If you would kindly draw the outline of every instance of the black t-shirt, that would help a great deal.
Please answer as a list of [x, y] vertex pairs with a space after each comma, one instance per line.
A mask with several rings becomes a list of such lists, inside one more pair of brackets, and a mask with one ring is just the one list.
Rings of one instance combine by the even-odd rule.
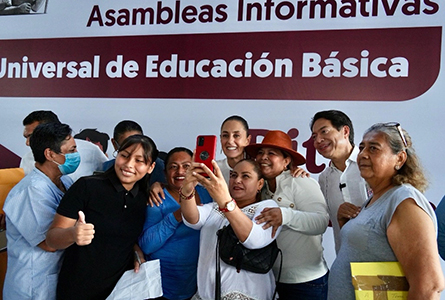
[[131, 192], [124, 189], [113, 168], [101, 175], [80, 178], [66, 193], [62, 199], [56, 213], [69, 218], [77, 219], [79, 210], [84, 212], [86, 222], [94, 224], [95, 234], [91, 244], [84, 246], [72, 245], [66, 249], [63, 264], [59, 276], [57, 290], [57, 299], [66, 300], [71, 299], [75, 300], [104, 299], [109, 295], [119, 279], [125, 271], [133, 268], [134, 254], [133, 248], [143, 228], [147, 198], [147, 194], [140, 188], [139, 184], [135, 184]]

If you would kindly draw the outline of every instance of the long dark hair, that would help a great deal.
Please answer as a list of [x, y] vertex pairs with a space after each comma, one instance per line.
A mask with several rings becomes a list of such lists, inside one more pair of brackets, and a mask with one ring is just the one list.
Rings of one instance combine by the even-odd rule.
[[[127, 137], [119, 148], [118, 152], [122, 151], [133, 145], [138, 144], [142, 146], [143, 152], [143, 157], [146, 164], [151, 164], [156, 161], [158, 156], [159, 152], [153, 140], [147, 136], [140, 134]], [[140, 187], [145, 193], [149, 194], [150, 185], [149, 183], [151, 174], [146, 174], [143, 178], [138, 181]], [[107, 171], [114, 172], [114, 168], [111, 168]]]

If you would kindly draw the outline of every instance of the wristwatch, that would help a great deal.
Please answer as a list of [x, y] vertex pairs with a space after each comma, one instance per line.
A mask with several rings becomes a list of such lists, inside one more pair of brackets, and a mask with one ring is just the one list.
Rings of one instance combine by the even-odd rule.
[[227, 202], [224, 208], [220, 208], [218, 209], [222, 212], [229, 212], [233, 211], [236, 207], [236, 203], [234, 199], [232, 198], [230, 202], [229, 200], [228, 204]]

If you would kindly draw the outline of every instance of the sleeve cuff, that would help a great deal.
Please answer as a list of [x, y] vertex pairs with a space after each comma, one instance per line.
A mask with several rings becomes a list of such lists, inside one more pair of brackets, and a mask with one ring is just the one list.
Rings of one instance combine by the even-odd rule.
[[290, 221], [292, 218], [292, 209], [283, 207], [280, 207], [280, 208], [282, 215], [282, 225], [287, 225]]

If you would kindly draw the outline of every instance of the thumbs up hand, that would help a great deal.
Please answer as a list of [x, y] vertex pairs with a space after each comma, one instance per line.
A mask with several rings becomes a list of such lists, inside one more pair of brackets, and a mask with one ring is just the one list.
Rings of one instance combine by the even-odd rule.
[[80, 246], [82, 246], [89, 245], [94, 237], [94, 225], [90, 223], [86, 223], [85, 218], [85, 214], [81, 211], [78, 212], [79, 217], [75, 225], [74, 238], [76, 244]]

